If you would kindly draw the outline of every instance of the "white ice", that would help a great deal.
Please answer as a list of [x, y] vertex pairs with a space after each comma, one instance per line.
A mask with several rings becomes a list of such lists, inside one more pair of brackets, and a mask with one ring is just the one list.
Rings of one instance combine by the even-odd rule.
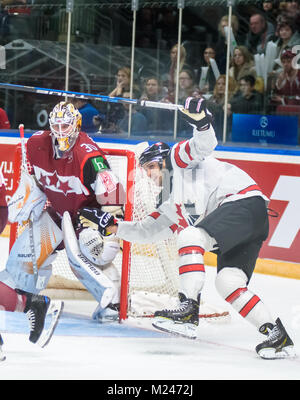
[[[178, 382], [188, 380], [298, 380], [300, 376], [300, 358], [289, 360], [262, 360], [255, 353], [255, 346], [264, 339], [254, 328], [232, 311], [230, 323], [213, 323], [202, 322], [199, 327], [198, 339], [194, 340], [172, 337], [154, 330], [149, 323], [134, 323], [99, 325], [89, 320], [89, 315], [95, 306], [95, 302], [74, 302], [68, 301], [60, 325], [47, 348], [41, 349], [28, 341], [28, 322], [23, 314], [0, 312], [0, 328], [5, 342], [4, 349], [7, 357], [6, 361], [0, 363], [0, 380], [56, 379], [77, 380], [93, 379], [102, 380], [177, 380]], [[300, 281], [296, 280], [259, 274], [254, 274], [250, 286], [262, 299], [275, 316], [279, 316], [294, 341], [297, 354], [300, 355]], [[206, 301], [230, 310], [229, 306], [219, 297], [214, 287], [215, 268], [207, 266], [207, 279], [205, 291], [203, 295]], [[7, 255], [7, 239], [0, 238], [0, 261], [3, 266]]]

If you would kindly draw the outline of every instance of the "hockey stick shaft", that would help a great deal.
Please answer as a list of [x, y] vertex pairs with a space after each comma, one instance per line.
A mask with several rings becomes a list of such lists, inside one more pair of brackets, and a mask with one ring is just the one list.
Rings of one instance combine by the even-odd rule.
[[63, 97], [64, 96], [75, 98], [90, 100], [106, 102], [113, 103], [118, 103], [138, 105], [144, 107], [165, 109], [170, 110], [174, 110], [178, 109], [183, 108], [183, 106], [170, 103], [159, 102], [144, 100], [131, 99], [119, 97], [112, 97], [108, 96], [85, 93], [54, 89], [50, 89], [38, 87], [29, 86], [21, 85], [6, 83], [0, 83], [0, 89], [16, 90], [39, 94], [51, 95]]
[[[30, 248], [32, 256], [33, 273], [35, 278], [35, 282], [37, 285], [38, 275], [38, 268], [36, 259], [36, 255], [34, 241], [33, 227], [33, 223], [30, 215], [28, 220], [29, 228], [29, 232]], [[24, 125], [20, 123], [19, 127], [19, 131], [21, 140], [22, 163], [22, 170], [27, 173], [29, 173], [27, 162], [27, 157], [25, 140], [24, 131]]]

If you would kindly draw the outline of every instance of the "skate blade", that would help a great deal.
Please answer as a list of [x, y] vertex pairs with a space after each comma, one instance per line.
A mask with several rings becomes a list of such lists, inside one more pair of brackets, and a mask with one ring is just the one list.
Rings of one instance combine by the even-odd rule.
[[197, 337], [197, 328], [198, 327], [193, 324], [183, 323], [176, 323], [173, 321], [168, 319], [162, 318], [157, 318], [152, 322], [152, 326], [162, 331], [170, 333], [177, 336], [181, 336], [190, 339], [196, 339]]
[[64, 303], [61, 301], [54, 301], [52, 299], [49, 308], [47, 312], [47, 316], [51, 316], [51, 322], [48, 328], [44, 330], [39, 339], [37, 342], [38, 345], [43, 348], [44, 347], [48, 344], [55, 330], [58, 323], [64, 307]]
[[275, 351], [277, 350], [273, 348], [269, 348], [261, 349], [258, 353], [258, 354], [261, 358], [271, 360], [278, 359], [295, 358], [296, 356], [295, 349], [294, 351], [294, 346], [287, 346], [282, 349], [279, 351]]

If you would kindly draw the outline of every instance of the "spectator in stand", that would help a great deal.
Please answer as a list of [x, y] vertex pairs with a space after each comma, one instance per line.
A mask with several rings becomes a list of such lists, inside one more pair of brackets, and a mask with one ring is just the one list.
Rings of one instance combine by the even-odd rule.
[[271, 96], [271, 105], [277, 106], [278, 105], [300, 105], [300, 69], [294, 68], [293, 63], [293, 59], [297, 55], [290, 50], [285, 50], [281, 55], [281, 62], [283, 67], [283, 71], [279, 74], [276, 80], [273, 92]]
[[199, 70], [197, 75], [196, 82], [200, 84], [199, 85], [200, 88], [203, 93], [212, 93], [213, 90], [216, 82], [216, 78], [211, 65], [210, 59], [214, 59], [216, 62], [216, 52], [213, 46], [207, 46], [204, 51], [203, 56], [203, 66], [199, 68]]
[[180, 72], [179, 77], [179, 94], [178, 103], [183, 105], [186, 99], [186, 98], [192, 96], [192, 94], [194, 90], [196, 85], [195, 82], [195, 75], [193, 70], [185, 68]]
[[278, 36], [278, 40], [276, 42], [277, 47], [278, 51], [277, 55], [279, 59], [281, 55], [285, 50], [286, 50], [294, 47], [295, 46], [300, 45], [300, 35], [295, 24], [295, 23], [294, 19], [289, 18], [285, 18], [277, 27]]
[[265, 52], [267, 42], [274, 38], [275, 30], [275, 26], [267, 20], [265, 16], [259, 12], [255, 14], [251, 15], [249, 25], [250, 25], [250, 29], [248, 33], [246, 38], [245, 45], [249, 50], [253, 54], [261, 54]]
[[2, 108], [0, 108], [0, 129], [10, 129], [10, 124], [6, 111]]
[[279, 12], [278, 7], [279, 3], [278, 0], [263, 0], [262, 7], [266, 20], [273, 24], [275, 27], [276, 25], [276, 19], [278, 15]]
[[[169, 111], [167, 110], [155, 108], [147, 108], [145, 107], [140, 110], [142, 114], [146, 117], [147, 121], [148, 128], [148, 132], [159, 132], [166, 131], [171, 129], [170, 122]], [[163, 102], [164, 100], [165, 94], [163, 90], [162, 84], [160, 80], [154, 76], [151, 76], [145, 79], [144, 90], [140, 99], [145, 100]]]
[[239, 84], [239, 91], [236, 95], [232, 97], [228, 106], [228, 114], [231, 115], [231, 113], [246, 114], [259, 114], [263, 112], [263, 95], [255, 90], [255, 78], [251, 75], [246, 75], [240, 79]]
[[[136, 110], [137, 109], [133, 106], [132, 105], [131, 126], [131, 134], [136, 135], [142, 135], [146, 133], [148, 129], [147, 119], [146, 118], [141, 112]], [[120, 133], [126, 133], [128, 132], [129, 122], [129, 116], [130, 104], [125, 104], [121, 104], [125, 111], [123, 118], [118, 122], [117, 127], [117, 132]], [[124, 92], [123, 95], [124, 98], [130, 98], [130, 92]]]
[[249, 51], [245, 46], [238, 46], [234, 49], [233, 56], [231, 62], [231, 66], [229, 70], [229, 76], [233, 77], [238, 82], [243, 76], [251, 74], [256, 79], [256, 73], [253, 55]]
[[110, 97], [122, 97], [124, 92], [126, 91], [126, 92], [130, 90], [131, 71], [129, 67], [124, 66], [119, 69], [116, 76], [116, 86], [109, 94]]
[[80, 113], [82, 117], [82, 131], [83, 131], [87, 133], [94, 133], [98, 130], [94, 122], [94, 117], [96, 117], [103, 120], [105, 119], [105, 115], [99, 112], [100, 111], [93, 106], [86, 100], [82, 99], [73, 99], [72, 103], [73, 103]]
[[[221, 140], [223, 135], [224, 108], [225, 98], [226, 79], [226, 75], [220, 75], [216, 82], [213, 93], [213, 96], [209, 99], [208, 103], [208, 108], [212, 113], [214, 115], [214, 119], [213, 124], [216, 134], [218, 140]], [[228, 101], [229, 103], [237, 90], [237, 83], [234, 78], [229, 76], [228, 79]], [[230, 118], [228, 121], [228, 128], [230, 128], [231, 124]], [[228, 129], [229, 132], [232, 129]]]
[[[226, 75], [220, 75], [216, 82], [213, 92], [213, 95], [209, 100], [219, 105], [223, 108], [225, 100]], [[236, 92], [237, 90], [237, 83], [235, 79], [233, 77], [229, 76], [228, 81], [228, 102]]]
[[[169, 68], [167, 73], [163, 75], [163, 84], [167, 86], [168, 92], [168, 97], [166, 100], [170, 102], [174, 103], [175, 99], [175, 92], [177, 72], [177, 58], [178, 44], [175, 44], [170, 51], [170, 61]], [[180, 49], [179, 72], [180, 72], [185, 68], [189, 68], [189, 67], [186, 63], [186, 52], [185, 48], [181, 44]]]

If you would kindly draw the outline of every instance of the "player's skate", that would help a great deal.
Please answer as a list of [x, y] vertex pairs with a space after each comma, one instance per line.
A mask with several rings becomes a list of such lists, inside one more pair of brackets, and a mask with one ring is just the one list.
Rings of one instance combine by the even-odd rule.
[[6, 358], [6, 357], [2, 350], [3, 342], [3, 340], [1, 334], [0, 335], [0, 362], [5, 360]]
[[280, 319], [278, 317], [274, 325], [270, 323], [264, 324], [259, 330], [262, 334], [268, 335], [268, 339], [263, 342], [256, 347], [256, 351], [261, 358], [266, 359], [271, 359], [290, 358], [295, 357], [294, 346], [293, 342], [288, 335]]
[[[30, 333], [29, 340], [33, 343], [38, 343], [41, 347], [45, 347], [49, 342], [53, 334], [59, 320], [60, 316], [62, 312], [64, 303], [61, 301], [54, 301], [46, 296], [32, 294], [20, 291], [27, 296], [26, 306], [24, 310], [28, 318], [30, 326]], [[49, 325], [45, 329], [45, 321], [47, 316], [51, 316], [51, 321]]]
[[169, 310], [165, 309], [160, 311], [156, 311], [154, 315], [154, 320], [152, 324], [154, 327], [160, 330], [178, 335], [189, 338], [194, 339], [197, 337], [197, 329], [199, 322], [199, 306], [198, 302], [192, 299], [185, 299], [182, 301], [177, 309]]
[[106, 322], [111, 322], [118, 321], [119, 318], [120, 304], [114, 304], [110, 303], [105, 309], [102, 309], [99, 304], [96, 309], [93, 313], [92, 318], [97, 321], [101, 323]]

